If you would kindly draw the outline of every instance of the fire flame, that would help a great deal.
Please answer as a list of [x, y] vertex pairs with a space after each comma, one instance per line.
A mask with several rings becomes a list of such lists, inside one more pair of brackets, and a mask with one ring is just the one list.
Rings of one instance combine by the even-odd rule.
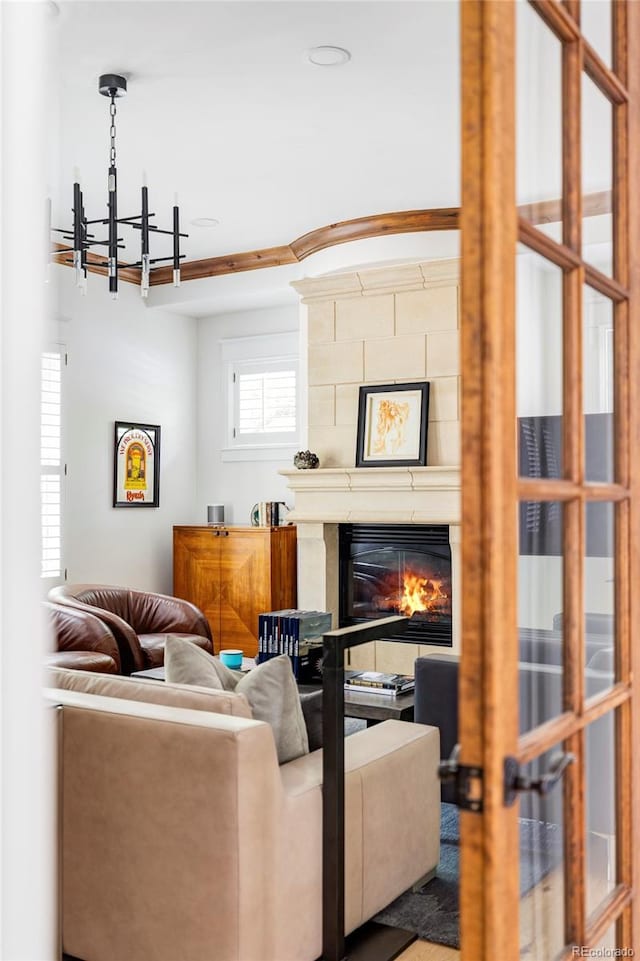
[[419, 611], [431, 610], [441, 606], [442, 602], [448, 600], [447, 595], [442, 589], [443, 582], [437, 579], [420, 577], [412, 574], [404, 574], [404, 588], [399, 607], [401, 613], [410, 616]]

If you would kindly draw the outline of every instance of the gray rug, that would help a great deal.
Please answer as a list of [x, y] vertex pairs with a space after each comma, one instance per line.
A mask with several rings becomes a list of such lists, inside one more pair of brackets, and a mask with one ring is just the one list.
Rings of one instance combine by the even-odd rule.
[[[455, 948], [459, 947], [459, 813], [453, 804], [442, 804], [440, 860], [436, 877], [417, 892], [407, 891], [374, 918], [378, 922], [415, 932], [421, 939]], [[520, 890], [522, 896], [543, 878], [562, 859], [562, 829], [557, 824], [520, 819]]]

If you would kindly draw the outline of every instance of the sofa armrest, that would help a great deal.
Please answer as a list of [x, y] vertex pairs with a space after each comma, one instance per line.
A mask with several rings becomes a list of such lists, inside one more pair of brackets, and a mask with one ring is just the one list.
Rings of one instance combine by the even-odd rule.
[[[355, 929], [436, 866], [439, 859], [440, 789], [437, 771], [440, 755], [438, 730], [391, 719], [345, 738], [345, 933]], [[281, 766], [280, 771], [285, 797], [283, 813], [282, 873], [278, 888], [280, 900], [279, 910], [285, 913], [293, 902], [297, 911], [288, 913], [288, 923], [278, 932], [277, 957], [283, 961], [319, 957], [321, 949], [322, 863], [322, 749]], [[295, 836], [295, 845], [286, 842]]]
[[48, 702], [62, 710], [57, 728], [61, 778], [60, 815], [63, 951], [75, 957], [106, 961], [116, 958], [183, 958], [186, 931], [191, 957], [245, 961], [276, 961], [270, 934], [274, 893], [264, 896], [264, 879], [275, 876], [277, 832], [282, 810], [282, 792], [274, 741], [269, 724], [244, 718], [55, 689], [45, 693]]

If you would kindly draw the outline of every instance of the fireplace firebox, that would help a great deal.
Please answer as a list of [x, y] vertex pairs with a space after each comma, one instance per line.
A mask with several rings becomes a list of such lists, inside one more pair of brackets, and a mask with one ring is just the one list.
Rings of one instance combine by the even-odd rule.
[[448, 525], [384, 525], [342, 524], [339, 530], [339, 557], [340, 627], [347, 626], [394, 614], [404, 614], [410, 617], [409, 629], [397, 637], [404, 642], [452, 647], [451, 556]]

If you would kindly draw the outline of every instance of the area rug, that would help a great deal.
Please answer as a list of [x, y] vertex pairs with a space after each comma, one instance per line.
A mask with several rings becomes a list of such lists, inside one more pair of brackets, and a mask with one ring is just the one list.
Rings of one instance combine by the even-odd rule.
[[[406, 891], [373, 919], [381, 923], [415, 932], [421, 939], [455, 948], [459, 947], [459, 813], [454, 805], [442, 804], [441, 821], [441, 844], [440, 859], [436, 876], [417, 892]], [[538, 821], [520, 819], [520, 891], [522, 896], [548, 874], [562, 860], [562, 830], [560, 826]]]

